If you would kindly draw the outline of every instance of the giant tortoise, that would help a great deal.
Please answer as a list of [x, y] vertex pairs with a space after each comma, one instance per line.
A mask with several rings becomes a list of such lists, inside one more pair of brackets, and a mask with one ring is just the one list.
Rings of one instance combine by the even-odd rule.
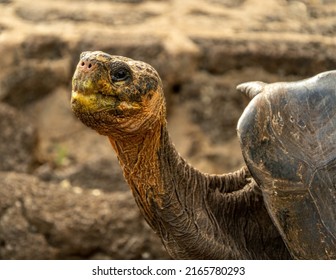
[[159, 236], [172, 258], [187, 259], [336, 259], [336, 128], [336, 71], [326, 72], [304, 81], [284, 83], [266, 84], [258, 81], [239, 85], [238, 89], [253, 98], [238, 122], [238, 133], [246, 166], [233, 173], [218, 175], [205, 174], [195, 169], [179, 155], [170, 139], [167, 128], [165, 99], [161, 80], [155, 69], [146, 63], [119, 56], [114, 56], [98, 51], [82, 53], [74, 75], [71, 103], [73, 112], [87, 126], [108, 137], [118, 157], [121, 167], [139, 208], [148, 223]]

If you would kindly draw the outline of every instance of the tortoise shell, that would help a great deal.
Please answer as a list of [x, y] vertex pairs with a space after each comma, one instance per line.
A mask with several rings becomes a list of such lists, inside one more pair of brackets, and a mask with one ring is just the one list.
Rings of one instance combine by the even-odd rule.
[[253, 98], [242, 115], [238, 123], [238, 134], [245, 161], [252, 175], [262, 190], [265, 203], [269, 213], [293, 257], [300, 259], [336, 259], [336, 71], [329, 71], [305, 80], [294, 82], [285, 82], [269, 84], [258, 82], [251, 82], [240, 85], [236, 88]]

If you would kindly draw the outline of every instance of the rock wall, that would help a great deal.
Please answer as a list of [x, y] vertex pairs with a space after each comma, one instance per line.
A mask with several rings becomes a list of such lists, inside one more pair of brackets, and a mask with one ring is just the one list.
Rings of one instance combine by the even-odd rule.
[[128, 0], [94, 1], [70, 0], [52, 1], [0, 0], [0, 172], [0, 258], [9, 259], [111, 258], [115, 259], [168, 258], [159, 240], [143, 221], [124, 181], [116, 159], [107, 140], [86, 128], [72, 116], [69, 105], [72, 74], [81, 52], [87, 50], [99, 50], [143, 60], [153, 65], [162, 76], [169, 108], [169, 128], [179, 152], [200, 170], [221, 173], [234, 170], [243, 164], [235, 130], [237, 120], [248, 101], [235, 92], [236, 84], [251, 80], [262, 80], [267, 82], [298, 79], [336, 68], [335, 29], [336, 3], [326, 0], [238, 0], [164, 0]]

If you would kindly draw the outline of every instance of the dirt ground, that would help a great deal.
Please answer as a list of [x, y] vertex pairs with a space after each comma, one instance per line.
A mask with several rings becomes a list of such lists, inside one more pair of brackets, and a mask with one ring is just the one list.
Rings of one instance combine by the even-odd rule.
[[[117, 258], [121, 259], [168, 258], [158, 239], [141, 218], [125, 183], [116, 158], [106, 138], [83, 126], [73, 115], [70, 109], [71, 78], [81, 52], [87, 50], [99, 50], [146, 61], [157, 69], [163, 79], [168, 107], [168, 121], [170, 134], [179, 152], [196, 168], [209, 173], [223, 173], [236, 170], [244, 164], [236, 134], [236, 124], [248, 101], [234, 89], [240, 83], [253, 80], [269, 82], [296, 80], [336, 68], [335, 36], [336, 32], [336, 2], [329, 0], [184, 0], [121, 0], [102, 1], [0, 0], [0, 51], [1, 57], [0, 84], [0, 153], [0, 193], [7, 199], [0, 199], [0, 259], [92, 258]], [[53, 197], [63, 200], [65, 205], [53, 205]], [[100, 210], [96, 215], [97, 204], [108, 207]], [[41, 189], [51, 195], [40, 194]], [[93, 227], [95, 234], [87, 233]], [[21, 239], [27, 233], [29, 238]], [[98, 217], [106, 221], [100, 223]], [[77, 222], [79, 230], [75, 230]]]

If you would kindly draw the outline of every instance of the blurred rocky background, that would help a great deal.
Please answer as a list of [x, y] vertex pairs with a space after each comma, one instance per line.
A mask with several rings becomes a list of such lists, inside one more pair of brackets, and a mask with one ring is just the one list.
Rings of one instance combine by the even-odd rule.
[[179, 152], [193, 165], [204, 172], [221, 173], [235, 170], [243, 164], [235, 129], [237, 121], [248, 101], [234, 90], [237, 84], [254, 79], [269, 82], [299, 79], [336, 68], [336, 3], [332, 0], [112, 0], [98, 1], [78, 0], [0, 0], [0, 259], [169, 259], [158, 239], [141, 217], [124, 180], [115, 156], [106, 138], [100, 136], [77, 121], [70, 110], [71, 77], [81, 52], [87, 50], [101, 50], [112, 54], [123, 55], [148, 62], [158, 70], [164, 82], [168, 106], [169, 129]]

